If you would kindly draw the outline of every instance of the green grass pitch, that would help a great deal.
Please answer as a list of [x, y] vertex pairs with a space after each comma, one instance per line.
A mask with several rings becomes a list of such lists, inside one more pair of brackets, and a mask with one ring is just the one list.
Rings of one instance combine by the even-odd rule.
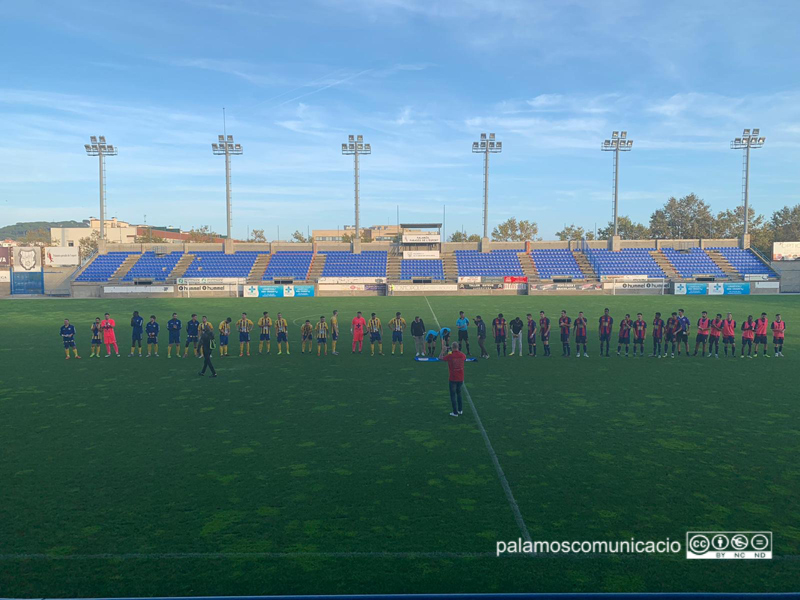
[[[0, 365], [0, 595], [21, 597], [443, 592], [644, 591], [796, 591], [800, 575], [800, 401], [800, 342], [793, 329], [800, 321], [800, 304], [795, 297], [519, 297], [452, 298], [100, 300], [4, 301], [0, 306], [3, 329]], [[415, 363], [410, 339], [402, 356], [389, 356], [350, 355], [349, 321], [357, 310], [378, 312], [385, 324], [395, 311], [453, 327], [459, 308], [488, 320], [500, 311], [510, 318], [545, 309], [554, 321], [562, 308], [585, 311], [591, 324], [590, 359], [563, 359], [556, 340], [552, 358], [498, 358], [467, 365], [467, 387], [533, 540], [684, 540], [686, 530], [772, 530], [776, 559], [761, 561], [689, 561], [683, 556], [492, 556], [496, 541], [517, 539], [521, 533], [470, 406], [461, 419], [449, 418], [445, 365]], [[788, 324], [786, 357], [752, 360], [599, 358], [595, 324], [605, 305], [618, 322], [624, 312], [666, 313], [683, 306], [694, 323], [702, 310], [734, 313], [738, 321], [748, 314], [781, 312]], [[206, 314], [215, 325], [224, 317], [282, 311], [291, 324], [292, 356], [264, 356], [215, 358], [219, 379], [198, 378], [199, 359], [167, 360], [163, 334], [160, 358], [127, 358], [130, 313], [156, 314], [163, 329], [171, 312]], [[344, 333], [338, 358], [300, 355], [299, 321], [330, 314], [339, 309]], [[89, 359], [89, 323], [107, 310], [117, 319], [122, 358]], [[64, 316], [76, 324], [82, 360], [65, 361], [58, 331]]]

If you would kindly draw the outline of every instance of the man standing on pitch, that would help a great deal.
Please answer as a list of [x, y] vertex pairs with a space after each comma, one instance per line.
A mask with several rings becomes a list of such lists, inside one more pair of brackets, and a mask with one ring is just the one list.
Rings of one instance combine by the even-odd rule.
[[357, 346], [359, 353], [362, 353], [364, 334], [366, 327], [366, 321], [363, 317], [361, 311], [358, 311], [356, 317], [354, 317], [351, 323], [351, 335], [353, 333], [352, 350], [353, 355], [356, 351]]
[[452, 344], [450, 354], [444, 346], [438, 359], [448, 363], [449, 375], [449, 390], [452, 408], [450, 416], [457, 417], [463, 414], [462, 393], [462, 389], [464, 381], [464, 365], [467, 357], [459, 349], [459, 345], [457, 342]]
[[681, 353], [681, 344], [683, 343], [687, 357], [689, 357], [689, 343], [688, 345], [689, 336], [690, 322], [683, 309], [679, 309], [678, 314], [677, 347], [678, 345], [678, 357]]
[[510, 322], [509, 326], [512, 336], [512, 343], [510, 356], [514, 356], [518, 345], [519, 348], [519, 356], [522, 357], [523, 355], [522, 332], [524, 328], [524, 324], [520, 318], [517, 317]]
[[414, 340], [415, 346], [415, 357], [425, 356], [425, 344], [424, 340], [425, 334], [425, 328], [424, 323], [419, 316], [415, 316], [415, 317], [411, 324], [411, 334]]
[[502, 344], [503, 356], [505, 356], [507, 350], [506, 341], [506, 321], [502, 313], [499, 313], [497, 317], [493, 320], [492, 325], [498, 357], [500, 357], [500, 350]]
[[131, 351], [128, 357], [133, 357], [138, 344], [138, 351], [139, 357], [142, 357], [142, 344], [144, 320], [139, 314], [138, 311], [134, 311], [131, 319], [132, 335], [132, 340]]
[[482, 319], [479, 314], [475, 317], [475, 321], [477, 332], [477, 337], [481, 355], [482, 358], [487, 359], [489, 358], [489, 354], [485, 347], [485, 342], [487, 335], [486, 323]]
[[457, 319], [456, 324], [458, 332], [458, 342], [466, 347], [466, 355], [470, 356], [470, 350], [468, 333], [469, 319], [465, 317], [464, 311], [459, 311], [459, 319]]
[[605, 356], [608, 357], [610, 349], [610, 341], [612, 332], [612, 328], [614, 320], [610, 315], [610, 310], [605, 307], [604, 313], [599, 319], [600, 356], [603, 356], [603, 346], [605, 343]]
[[217, 378], [217, 374], [211, 362], [212, 342], [214, 338], [213, 328], [203, 329], [199, 342], [204, 360], [203, 369], [197, 374], [200, 376], [204, 376], [206, 369], [210, 369], [213, 378]]
[[527, 313], [527, 334], [529, 351], [528, 356], [536, 357], [537, 351], [537, 324], [531, 313]]

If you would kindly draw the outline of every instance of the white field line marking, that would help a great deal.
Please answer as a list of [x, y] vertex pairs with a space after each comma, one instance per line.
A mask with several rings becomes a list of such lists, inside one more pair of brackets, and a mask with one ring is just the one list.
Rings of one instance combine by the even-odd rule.
[[[513, 493], [488, 436], [477, 411], [473, 401], [465, 384], [463, 384], [463, 391], [485, 444], [513, 514], [516, 522], [525, 541], [532, 542], [530, 534], [522, 516], [518, 505], [514, 497]], [[427, 297], [428, 296], [424, 296], [430, 310], [439, 329], [441, 329], [441, 325]]]

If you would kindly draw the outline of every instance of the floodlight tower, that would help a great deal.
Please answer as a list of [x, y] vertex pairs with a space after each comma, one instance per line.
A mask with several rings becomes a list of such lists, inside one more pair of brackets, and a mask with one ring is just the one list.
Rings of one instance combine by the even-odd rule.
[[741, 138], [735, 138], [730, 145], [731, 149], [743, 149], [743, 172], [742, 191], [744, 210], [744, 219], [743, 234], [748, 236], [749, 206], [749, 175], [750, 153], [751, 148], [761, 148], [765, 142], [765, 137], [760, 137], [760, 129], [755, 128], [753, 129], [744, 129], [743, 134]]
[[480, 133], [480, 142], [473, 142], [472, 149], [472, 153], [480, 153], [484, 154], [484, 199], [483, 222], [483, 239], [488, 238], [488, 190], [489, 168], [489, 155], [492, 153], [502, 153], [502, 142], [495, 140], [495, 133], [489, 133], [487, 138], [487, 133]]
[[218, 135], [218, 143], [212, 143], [212, 151], [214, 155], [225, 155], [226, 189], [226, 205], [227, 227], [227, 239], [229, 244], [232, 239], [231, 228], [231, 218], [232, 214], [231, 207], [231, 168], [230, 157], [234, 155], [243, 155], [242, 145], [235, 143], [232, 135]]
[[369, 143], [365, 144], [363, 140], [363, 135], [348, 135], [348, 143], [342, 143], [342, 154], [354, 156], [355, 205], [355, 240], [361, 241], [360, 230], [359, 204], [360, 200], [359, 195], [359, 156], [371, 154], [371, 146]]
[[614, 181], [613, 214], [614, 236], [618, 236], [618, 194], [619, 172], [619, 153], [632, 150], [633, 141], [627, 138], [627, 131], [613, 131], [611, 140], [605, 139], [601, 147], [602, 151], [614, 151]]
[[118, 148], [112, 145], [106, 143], [105, 136], [90, 136], [90, 144], [85, 144], [85, 150], [88, 156], [95, 156], [99, 157], [99, 184], [100, 206], [100, 240], [105, 241], [105, 156], [116, 156], [118, 153]]

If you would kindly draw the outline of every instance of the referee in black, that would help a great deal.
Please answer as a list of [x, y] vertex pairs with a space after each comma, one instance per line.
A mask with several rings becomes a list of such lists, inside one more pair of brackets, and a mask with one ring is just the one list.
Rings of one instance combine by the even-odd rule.
[[202, 355], [204, 358], [204, 362], [202, 370], [197, 374], [200, 376], [204, 376], [207, 368], [210, 369], [212, 378], [216, 378], [217, 374], [211, 361], [211, 353], [212, 349], [211, 345], [214, 338], [213, 327], [209, 327], [204, 329], [200, 338], [200, 342], [202, 350]]

